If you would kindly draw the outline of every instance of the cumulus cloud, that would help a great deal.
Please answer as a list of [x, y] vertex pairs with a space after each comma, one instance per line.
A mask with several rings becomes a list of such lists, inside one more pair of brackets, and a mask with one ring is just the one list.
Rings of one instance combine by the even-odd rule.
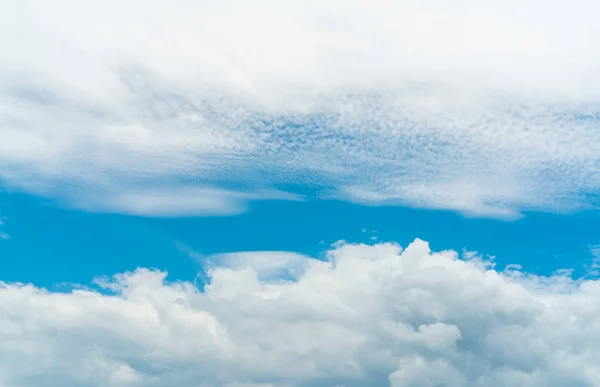
[[[143, 269], [98, 281], [104, 290], [77, 290], [67, 293], [52, 292], [30, 285], [3, 283], [0, 289], [0, 384], [13, 387], [46, 386], [366, 386], [595, 386], [600, 384], [599, 349], [600, 284], [596, 280], [574, 280], [567, 276], [537, 277], [512, 268], [502, 272], [495, 271], [492, 263], [471, 253], [461, 258], [453, 251], [431, 252], [426, 241], [416, 240], [404, 250], [391, 242], [372, 245], [339, 244], [328, 252], [326, 261], [284, 252], [242, 253], [220, 256], [208, 270], [209, 280], [201, 291], [188, 282], [166, 282], [166, 273]], [[283, 279], [273, 274], [273, 268], [289, 267], [299, 271], [293, 278]]]
[[[524, 210], [569, 211], [598, 205], [591, 196], [600, 189], [600, 135], [596, 102], [600, 91], [597, 11], [598, 4], [590, 0], [562, 1], [388, 1], [245, 1], [193, 2], [185, 0], [116, 2], [6, 0], [0, 24], [0, 176], [4, 184], [54, 197], [77, 196], [85, 202], [90, 191], [131, 189], [135, 192], [152, 183], [177, 189], [182, 181], [204, 189], [222, 186], [223, 181], [252, 193], [292, 182], [317, 188], [319, 196], [336, 197], [368, 204], [396, 204], [453, 210], [476, 216], [516, 217]], [[106, 198], [108, 209], [115, 199]], [[73, 186], [86, 188], [72, 193]]]

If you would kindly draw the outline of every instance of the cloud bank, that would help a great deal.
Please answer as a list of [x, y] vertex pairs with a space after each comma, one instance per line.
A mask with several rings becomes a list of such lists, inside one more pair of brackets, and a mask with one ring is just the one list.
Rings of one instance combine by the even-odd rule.
[[[600, 51], [597, 46], [600, 28], [594, 17], [599, 10], [595, 1], [464, 1], [285, 1], [155, 1], [103, 2], [15, 0], [6, 2], [0, 24], [0, 169], [2, 184], [70, 202], [87, 202], [89, 192], [138, 191], [157, 186], [170, 189], [257, 192], [293, 183], [316, 190], [318, 195], [370, 204], [398, 204], [427, 208], [448, 209], [476, 216], [517, 217], [524, 210], [569, 211], [596, 207], [600, 181], [600, 133], [598, 113]], [[139, 210], [122, 199], [116, 207], [134, 213]], [[162, 214], [165, 206], [146, 207], [144, 212]], [[232, 201], [229, 212], [238, 212], [239, 202]], [[103, 199], [108, 209], [115, 199], [108, 195]], [[198, 202], [190, 203], [191, 213], [197, 212]]]
[[[0, 385], [13, 387], [48, 386], [361, 386], [595, 386], [600, 384], [599, 351], [600, 284], [595, 280], [574, 280], [562, 275], [537, 278], [510, 267], [506, 272], [495, 272], [492, 264], [470, 253], [460, 259], [454, 251], [430, 252], [427, 242], [416, 240], [404, 250], [396, 244], [357, 245], [341, 244], [329, 251], [326, 262], [285, 252], [243, 253], [219, 256], [208, 270], [209, 280], [202, 292], [188, 282], [166, 283], [166, 273], [144, 270], [95, 281], [105, 289], [100, 293], [82, 288], [68, 293], [51, 292], [28, 285], [3, 283], [0, 289]], [[282, 280], [275, 274], [288, 267], [296, 274], [288, 280]]]

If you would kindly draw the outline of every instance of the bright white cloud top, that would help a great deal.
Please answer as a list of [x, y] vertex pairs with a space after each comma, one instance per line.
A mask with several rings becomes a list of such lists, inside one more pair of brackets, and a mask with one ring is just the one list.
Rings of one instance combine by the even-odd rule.
[[[600, 190], [600, 132], [597, 102], [600, 96], [598, 3], [589, 0], [561, 1], [329, 1], [62, 1], [7, 0], [0, 18], [0, 176], [4, 183], [91, 209], [139, 214], [213, 214], [205, 208], [217, 203], [217, 213], [238, 213], [243, 206], [242, 196], [271, 191], [290, 182], [319, 189], [318, 195], [374, 204], [396, 203], [404, 205], [455, 210], [472, 215], [514, 217], [524, 210], [566, 211], [597, 207], [596, 195]], [[170, 187], [160, 200], [145, 200], [142, 207], [127, 198], [137, 195], [147, 199], [157, 185]], [[165, 197], [181, 188], [207, 193], [206, 202], [193, 196]]]
[[[499, 273], [487, 262], [470, 253], [460, 259], [455, 252], [430, 252], [427, 243], [417, 239], [404, 251], [396, 244], [358, 245], [339, 244], [329, 252], [327, 262], [285, 252], [241, 253], [216, 257], [209, 271], [209, 283], [202, 292], [189, 283], [165, 283], [165, 273], [143, 270], [98, 281], [111, 295], [85, 290], [61, 294], [19, 284], [3, 284], [0, 289], [0, 383], [4, 386], [169, 386], [421, 386], [596, 386], [600, 384], [600, 325], [600, 286], [597, 280], [574, 281], [564, 276], [544, 277], [529, 276], [515, 269]], [[286, 269], [295, 273], [289, 281], [274, 280], [273, 273]]]

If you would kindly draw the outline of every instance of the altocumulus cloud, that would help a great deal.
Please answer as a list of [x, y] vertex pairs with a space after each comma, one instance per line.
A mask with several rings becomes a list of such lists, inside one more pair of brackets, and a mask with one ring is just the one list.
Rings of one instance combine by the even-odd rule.
[[[594, 280], [574, 280], [563, 275], [539, 278], [513, 269], [497, 273], [491, 263], [472, 254], [461, 257], [453, 251], [431, 252], [426, 242], [417, 239], [404, 250], [396, 244], [357, 245], [343, 244], [331, 249], [325, 262], [286, 252], [252, 253], [246, 261], [242, 253], [218, 257], [208, 271], [209, 281], [201, 291], [186, 282], [168, 283], [165, 273], [142, 269], [96, 281], [105, 291], [78, 290], [67, 293], [54, 293], [28, 285], [3, 283], [0, 289], [0, 385], [13, 387], [46, 386], [380, 386], [600, 386], [600, 324], [600, 283]], [[297, 273], [288, 281], [279, 280], [271, 274], [288, 266]]]
[[[597, 1], [460, 1], [440, 0], [412, 1], [241, 1], [72, 1], [6, 0], [0, 18], [0, 177], [4, 185], [41, 194], [87, 209], [149, 215], [211, 214], [215, 202], [218, 214], [243, 212], [246, 203], [290, 182], [319, 189], [317, 195], [376, 205], [393, 204], [454, 210], [476, 216], [517, 217], [524, 210], [567, 211], [597, 207], [596, 195], [600, 189], [600, 133], [597, 104], [600, 94]], [[169, 187], [156, 196], [155, 187]]]

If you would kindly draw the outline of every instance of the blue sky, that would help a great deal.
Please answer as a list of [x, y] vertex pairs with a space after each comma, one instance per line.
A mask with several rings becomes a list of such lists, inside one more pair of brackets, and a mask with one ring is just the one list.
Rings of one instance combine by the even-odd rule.
[[600, 327], [600, 150], [599, 3], [589, 0], [561, 1], [379, 0], [75, 1], [5, 0], [0, 15], [0, 344], [0, 387], [164, 387], [348, 387], [371, 386], [411, 387], [600, 386]]
[[[531, 213], [516, 221], [469, 218], [447, 211], [424, 210], [393, 206], [372, 207], [331, 200], [285, 201], [267, 201], [252, 204], [248, 211], [237, 216], [166, 218], [144, 217], [116, 214], [103, 214], [62, 208], [54, 202], [26, 194], [4, 193], [2, 199], [4, 230], [11, 238], [2, 242], [3, 259], [0, 264], [4, 280], [34, 283], [41, 286], [52, 287], [65, 283], [89, 283], [94, 277], [134, 270], [140, 266], [168, 271], [170, 280], [193, 280], [197, 272], [202, 269], [202, 256], [240, 251], [292, 251], [319, 258], [337, 241], [372, 244], [393, 241], [406, 245], [417, 237], [430, 241], [434, 250], [473, 251], [492, 256], [501, 271], [507, 264], [519, 264], [528, 272], [547, 276], [560, 269], [573, 269], [576, 277], [585, 275], [594, 258], [590, 249], [598, 243], [597, 225], [600, 215], [594, 211], [565, 214]], [[181, 244], [197, 254], [190, 254]]]

